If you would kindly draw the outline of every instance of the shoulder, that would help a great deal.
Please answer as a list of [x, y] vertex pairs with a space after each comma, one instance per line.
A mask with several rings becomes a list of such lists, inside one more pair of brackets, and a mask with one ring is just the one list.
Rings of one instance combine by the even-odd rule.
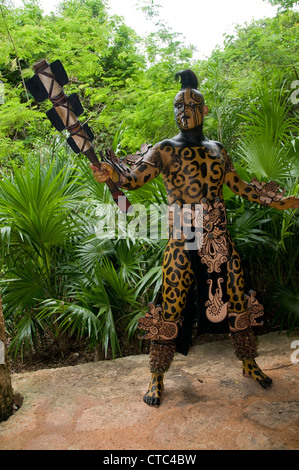
[[161, 157], [165, 163], [167, 161], [169, 157], [173, 156], [176, 152], [176, 148], [180, 147], [179, 143], [177, 142], [172, 138], [170, 139], [166, 139], [156, 144], [153, 148], [154, 149], [160, 153]]
[[226, 151], [222, 143], [221, 142], [209, 140], [206, 145], [206, 146], [211, 148], [212, 149], [217, 150], [221, 152], [225, 152], [226, 154]]
[[174, 137], [175, 138], [167, 139], [166, 139], [160, 142], [153, 147], [156, 148], [161, 151], [162, 151], [169, 147], [171, 148], [178, 147], [179, 145], [179, 141]]
[[225, 150], [222, 144], [219, 142], [207, 139], [204, 139], [201, 143], [200, 147], [207, 153], [214, 156], [214, 157], [218, 156], [219, 158], [221, 155], [225, 155]]
[[217, 141], [210, 141], [212, 148], [219, 152], [224, 158], [226, 162], [229, 161], [230, 161], [230, 157], [226, 149], [223, 144]]

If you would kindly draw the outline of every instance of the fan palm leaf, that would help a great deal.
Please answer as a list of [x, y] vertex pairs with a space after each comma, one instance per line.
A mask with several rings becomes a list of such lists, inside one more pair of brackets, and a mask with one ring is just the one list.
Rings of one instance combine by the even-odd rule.
[[291, 111], [291, 107], [286, 98], [283, 85], [279, 88], [276, 87], [276, 82], [274, 78], [270, 86], [265, 82], [262, 87], [258, 88], [255, 93], [258, 98], [258, 105], [253, 102], [250, 105], [250, 112], [246, 115], [242, 115], [244, 123], [244, 129], [238, 152], [250, 171], [260, 178], [280, 182], [291, 174], [293, 167], [298, 167], [298, 161], [296, 164], [296, 152], [291, 142], [292, 133], [296, 128], [296, 120]]

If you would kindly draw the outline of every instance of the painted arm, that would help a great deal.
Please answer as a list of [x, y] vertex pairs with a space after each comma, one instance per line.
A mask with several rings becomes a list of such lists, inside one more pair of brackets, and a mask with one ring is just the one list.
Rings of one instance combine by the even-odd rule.
[[233, 166], [232, 161], [226, 153], [225, 177], [224, 181], [227, 186], [236, 194], [252, 202], [255, 202], [259, 204], [281, 210], [299, 208], [299, 199], [294, 196], [283, 197], [285, 190], [280, 191], [281, 189], [279, 185], [272, 180], [268, 183], [260, 182], [255, 178], [252, 179], [250, 183], [243, 181], [238, 174]]
[[94, 172], [95, 179], [99, 182], [104, 183], [106, 179], [111, 178], [116, 183], [118, 187], [129, 190], [134, 190], [139, 188], [149, 181], [158, 176], [162, 169], [163, 165], [161, 154], [157, 146], [150, 149], [144, 154], [139, 157], [137, 156], [128, 156], [125, 160], [129, 161], [133, 157], [135, 161], [134, 161], [132, 167], [126, 166], [126, 171], [122, 172], [122, 174], [118, 174], [116, 170], [108, 163], [103, 163], [101, 170], [90, 165]]

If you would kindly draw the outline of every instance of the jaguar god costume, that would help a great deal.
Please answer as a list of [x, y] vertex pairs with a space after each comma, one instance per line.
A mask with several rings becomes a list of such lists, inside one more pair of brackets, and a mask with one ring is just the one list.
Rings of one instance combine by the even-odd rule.
[[[206, 139], [203, 133], [203, 120], [208, 111], [201, 93], [197, 90], [199, 81], [190, 69], [178, 73], [181, 79], [181, 89], [174, 99], [175, 120], [181, 132], [174, 137], [156, 144], [120, 176], [106, 166], [100, 173], [95, 169], [95, 177], [102, 183], [109, 174], [122, 189], [134, 190], [161, 174], [166, 188], [169, 207], [188, 208], [188, 224], [196, 226], [196, 211], [199, 205], [202, 209], [202, 230], [196, 250], [186, 248], [186, 237], [182, 231], [183, 223], [179, 235], [170, 216], [168, 241], [163, 260], [162, 298], [161, 305], [150, 304], [148, 313], [139, 322], [139, 329], [146, 331], [144, 338], [150, 339], [150, 368], [152, 376], [144, 401], [151, 406], [158, 406], [161, 401], [164, 374], [170, 367], [175, 351], [186, 355], [190, 346], [193, 324], [197, 314], [200, 329], [208, 332], [212, 324], [214, 331], [223, 331], [224, 326], [229, 329], [236, 355], [243, 362], [243, 375], [249, 375], [267, 389], [273, 381], [260, 370], [255, 361], [257, 351], [252, 326], [257, 325], [263, 313], [263, 308], [256, 298], [255, 291], [245, 295], [243, 273], [241, 261], [227, 228], [227, 220], [223, 192], [224, 183], [236, 194], [253, 202], [279, 209], [291, 208], [295, 197], [284, 197], [276, 183], [262, 184], [255, 180], [250, 183], [244, 182], [237, 173], [225, 149], [221, 143]], [[196, 314], [196, 303], [201, 313]]]

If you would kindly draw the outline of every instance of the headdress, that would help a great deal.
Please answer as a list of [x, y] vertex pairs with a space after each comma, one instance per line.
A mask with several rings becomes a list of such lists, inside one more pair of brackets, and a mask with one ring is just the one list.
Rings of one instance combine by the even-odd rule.
[[196, 89], [198, 88], [198, 81], [197, 77], [193, 71], [189, 69], [186, 69], [181, 71], [177, 72], [175, 76], [176, 80], [181, 79], [181, 89], [191, 88]]

